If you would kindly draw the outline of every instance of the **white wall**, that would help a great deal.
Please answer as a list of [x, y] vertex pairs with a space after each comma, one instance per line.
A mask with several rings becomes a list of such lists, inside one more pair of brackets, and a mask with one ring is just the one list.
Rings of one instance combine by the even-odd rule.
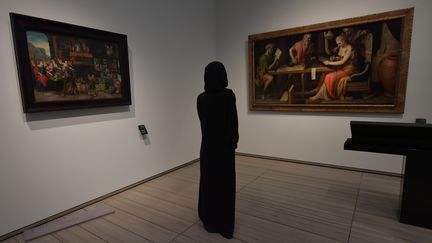
[[[430, 93], [432, 89], [430, 66], [432, 62], [432, 51], [430, 47], [431, 33], [430, 29], [432, 6], [432, 2], [425, 0], [360, 0], [328, 0], [324, 1], [312, 0], [291, 1], [275, 0], [256, 1], [244, 0], [218, 0], [217, 54], [220, 60], [226, 64], [228, 70], [231, 86], [237, 95], [237, 101], [240, 124], [240, 135], [239, 152], [338, 165], [382, 171], [400, 173], [403, 159], [401, 156], [348, 151], [343, 151], [343, 143], [350, 135], [349, 121], [356, 120], [402, 122], [412, 122], [418, 117], [427, 118], [430, 124], [432, 120], [432, 97]], [[332, 113], [270, 112], [248, 112], [248, 98], [247, 39], [249, 35], [353, 17], [406, 8], [415, 7], [407, 90], [406, 97], [405, 113], [400, 115]]]
[[[0, 5], [0, 72], [1, 76], [0, 101], [1, 120], [0, 135], [0, 235], [2, 235], [126, 186], [199, 157], [200, 132], [196, 111], [195, 98], [203, 89], [203, 67], [216, 57], [215, 16], [215, 2], [211, 0], [160, 0], [156, 1], [144, 0], [95, 0], [91, 1], [81, 0], [68, 1], [64, 0], [1, 0]], [[105, 108], [23, 115], [9, 16], [9, 12], [13, 12], [125, 34], [128, 38], [132, 93], [132, 107]], [[145, 124], [149, 131], [149, 138], [146, 142], [138, 132], [137, 124]]]

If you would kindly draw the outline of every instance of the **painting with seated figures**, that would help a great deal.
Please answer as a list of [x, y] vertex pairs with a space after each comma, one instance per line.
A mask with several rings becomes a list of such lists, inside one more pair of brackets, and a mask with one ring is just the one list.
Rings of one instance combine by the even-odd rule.
[[414, 9], [410, 8], [365, 16], [252, 35], [248, 39], [249, 61], [249, 109], [255, 111], [292, 111], [327, 112], [369, 112], [404, 113], [404, 108], [411, 35]]

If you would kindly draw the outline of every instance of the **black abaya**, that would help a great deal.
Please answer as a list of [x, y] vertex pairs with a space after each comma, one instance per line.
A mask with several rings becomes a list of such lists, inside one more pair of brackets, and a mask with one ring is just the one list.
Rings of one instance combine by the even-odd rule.
[[232, 238], [234, 229], [235, 201], [235, 151], [239, 137], [238, 134], [238, 124], [235, 100], [235, 95], [230, 89], [226, 89], [227, 83], [227, 78], [225, 69], [221, 63], [217, 62], [212, 62], [206, 67], [205, 74], [205, 92], [199, 95], [197, 101], [197, 105], [198, 113], [201, 125], [202, 139], [200, 154], [200, 182], [198, 211], [205, 228], [209, 232], [217, 232], [226, 238]]

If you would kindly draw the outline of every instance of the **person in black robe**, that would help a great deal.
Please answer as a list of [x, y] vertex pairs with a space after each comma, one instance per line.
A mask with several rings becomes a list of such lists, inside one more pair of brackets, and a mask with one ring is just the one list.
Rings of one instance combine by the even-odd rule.
[[197, 108], [201, 126], [202, 137], [200, 153], [200, 181], [199, 192], [198, 213], [206, 230], [211, 233], [220, 233], [224, 238], [232, 239], [234, 230], [236, 181], [235, 178], [235, 151], [239, 139], [238, 130], [238, 122], [235, 95], [232, 90], [226, 88], [228, 84], [227, 76], [225, 68], [221, 62], [212, 62], [206, 66], [204, 76], [205, 85], [204, 88], [205, 92], [201, 93], [197, 99]]

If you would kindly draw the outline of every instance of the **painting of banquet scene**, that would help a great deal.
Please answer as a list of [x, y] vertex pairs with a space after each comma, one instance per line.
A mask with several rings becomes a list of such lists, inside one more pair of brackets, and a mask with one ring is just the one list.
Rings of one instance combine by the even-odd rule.
[[35, 31], [26, 31], [26, 35], [30, 62], [32, 73], [32, 79], [34, 90], [35, 102], [65, 101], [76, 100], [109, 99], [121, 98], [121, 86], [122, 78], [120, 69], [118, 44], [76, 37], [65, 36]]

